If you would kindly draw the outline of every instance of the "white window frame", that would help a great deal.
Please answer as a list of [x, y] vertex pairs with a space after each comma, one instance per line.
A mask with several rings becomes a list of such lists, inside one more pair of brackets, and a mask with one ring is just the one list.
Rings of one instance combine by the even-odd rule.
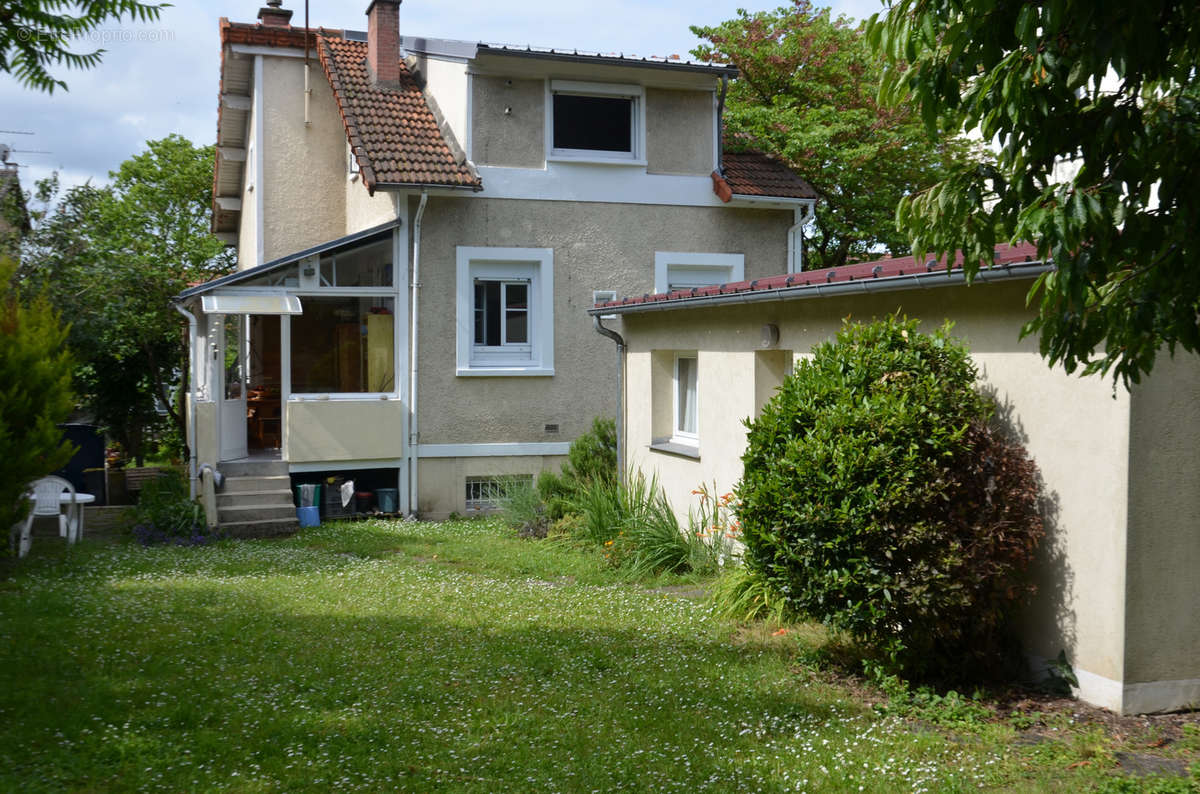
[[[545, 86], [545, 149], [547, 162], [566, 162], [617, 165], [646, 166], [645, 151], [646, 130], [644, 89], [641, 85], [547, 79]], [[609, 152], [586, 149], [554, 148], [554, 98], [556, 94], [612, 98], [627, 98], [631, 103], [631, 152]]]
[[[459, 246], [456, 250], [456, 269], [457, 337], [456, 374], [460, 376], [550, 376], [554, 375], [553, 249]], [[474, 302], [476, 279], [528, 282], [528, 345], [486, 347], [475, 345]]]
[[[533, 347], [531, 320], [534, 313], [532, 309], [533, 285], [529, 279], [503, 278], [486, 277], [476, 274], [472, 279], [472, 301], [476, 289], [481, 281], [500, 284], [500, 345], [482, 345], [474, 340], [475, 318], [480, 309], [473, 301], [472, 310], [472, 362], [483, 364], [493, 361], [503, 364], [515, 360], [531, 359]], [[526, 342], [508, 342], [507, 319], [509, 311], [507, 300], [508, 288], [513, 285], [520, 285], [526, 287]]]
[[351, 145], [347, 140], [346, 150], [347, 158], [347, 168], [348, 178], [352, 180], [356, 179], [360, 172], [359, 166]]
[[743, 254], [657, 251], [655, 255], [655, 293], [664, 293], [669, 291], [671, 281], [670, 274], [672, 266], [711, 273], [711, 280], [693, 286], [708, 286], [743, 281], [745, 270]]
[[[692, 447], [699, 447], [700, 414], [699, 409], [699, 378], [698, 369], [699, 357], [697, 352], [675, 353], [672, 380], [672, 433], [670, 439], [671, 443]], [[696, 433], [690, 433], [681, 429], [682, 419], [680, 412], [681, 406], [679, 399], [680, 387], [680, 379], [679, 364], [682, 359], [691, 360], [696, 383], [695, 391]]]

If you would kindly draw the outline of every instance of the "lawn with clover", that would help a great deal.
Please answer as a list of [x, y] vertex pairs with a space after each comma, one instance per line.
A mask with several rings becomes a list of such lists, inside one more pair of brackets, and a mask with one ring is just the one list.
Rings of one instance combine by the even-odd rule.
[[0, 592], [0, 791], [615, 791], [1072, 791], [1113, 782], [1100, 751], [1063, 725], [1063, 736], [1027, 745], [1014, 741], [1018, 731], [1006, 720], [952, 729], [880, 714], [839, 681], [803, 665], [805, 643], [820, 641], [816, 628], [741, 627], [715, 618], [689, 582], [627, 582], [605, 567], [600, 554], [552, 541], [519, 540], [493, 520], [432, 523], [381, 522], [326, 525], [284, 541], [226, 542], [198, 549], [91, 542], [42, 553], [5, 569]]

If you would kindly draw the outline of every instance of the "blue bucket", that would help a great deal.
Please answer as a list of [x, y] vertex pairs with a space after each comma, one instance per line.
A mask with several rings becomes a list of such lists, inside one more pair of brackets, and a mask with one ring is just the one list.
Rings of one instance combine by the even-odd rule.
[[320, 526], [320, 520], [319, 507], [315, 506], [301, 507], [297, 509], [297, 513], [299, 524], [301, 528]]
[[377, 501], [380, 512], [385, 513], [393, 513], [397, 512], [398, 489], [390, 488], [381, 488], [376, 490]]

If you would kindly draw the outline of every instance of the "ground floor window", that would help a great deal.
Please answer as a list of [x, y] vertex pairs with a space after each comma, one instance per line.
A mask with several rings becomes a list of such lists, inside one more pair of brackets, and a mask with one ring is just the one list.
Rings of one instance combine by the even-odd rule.
[[395, 391], [395, 298], [342, 296], [334, 297], [304, 296], [303, 313], [291, 319], [291, 389], [293, 393], [389, 393]]
[[462, 375], [553, 375], [553, 285], [552, 252], [548, 249], [517, 248], [459, 247], [457, 251], [457, 374]]
[[695, 355], [678, 355], [675, 360], [674, 395], [674, 421], [673, 442], [695, 445], [698, 440], [698, 397], [697, 390], [698, 360]]

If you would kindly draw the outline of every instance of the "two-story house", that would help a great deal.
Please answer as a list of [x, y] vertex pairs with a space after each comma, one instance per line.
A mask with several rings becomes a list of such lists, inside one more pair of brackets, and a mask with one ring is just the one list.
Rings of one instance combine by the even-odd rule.
[[374, 0], [367, 9], [367, 31], [298, 28], [275, 0], [250, 25], [221, 21], [222, 67], [213, 229], [238, 248], [239, 272], [183, 292], [178, 305], [192, 320], [191, 444], [194, 470], [206, 463], [231, 472], [251, 461], [276, 459], [274, 477], [319, 478], [336, 474], [399, 490], [399, 510], [434, 517], [488, 506], [498, 478], [556, 467], [572, 441], [598, 416], [616, 415], [612, 345], [594, 332], [586, 310], [598, 300], [734, 281], [799, 269], [799, 234], [816, 201], [809, 185], [767, 157], [722, 151], [722, 106], [731, 66], [424, 38], [399, 30], [399, 0]]

